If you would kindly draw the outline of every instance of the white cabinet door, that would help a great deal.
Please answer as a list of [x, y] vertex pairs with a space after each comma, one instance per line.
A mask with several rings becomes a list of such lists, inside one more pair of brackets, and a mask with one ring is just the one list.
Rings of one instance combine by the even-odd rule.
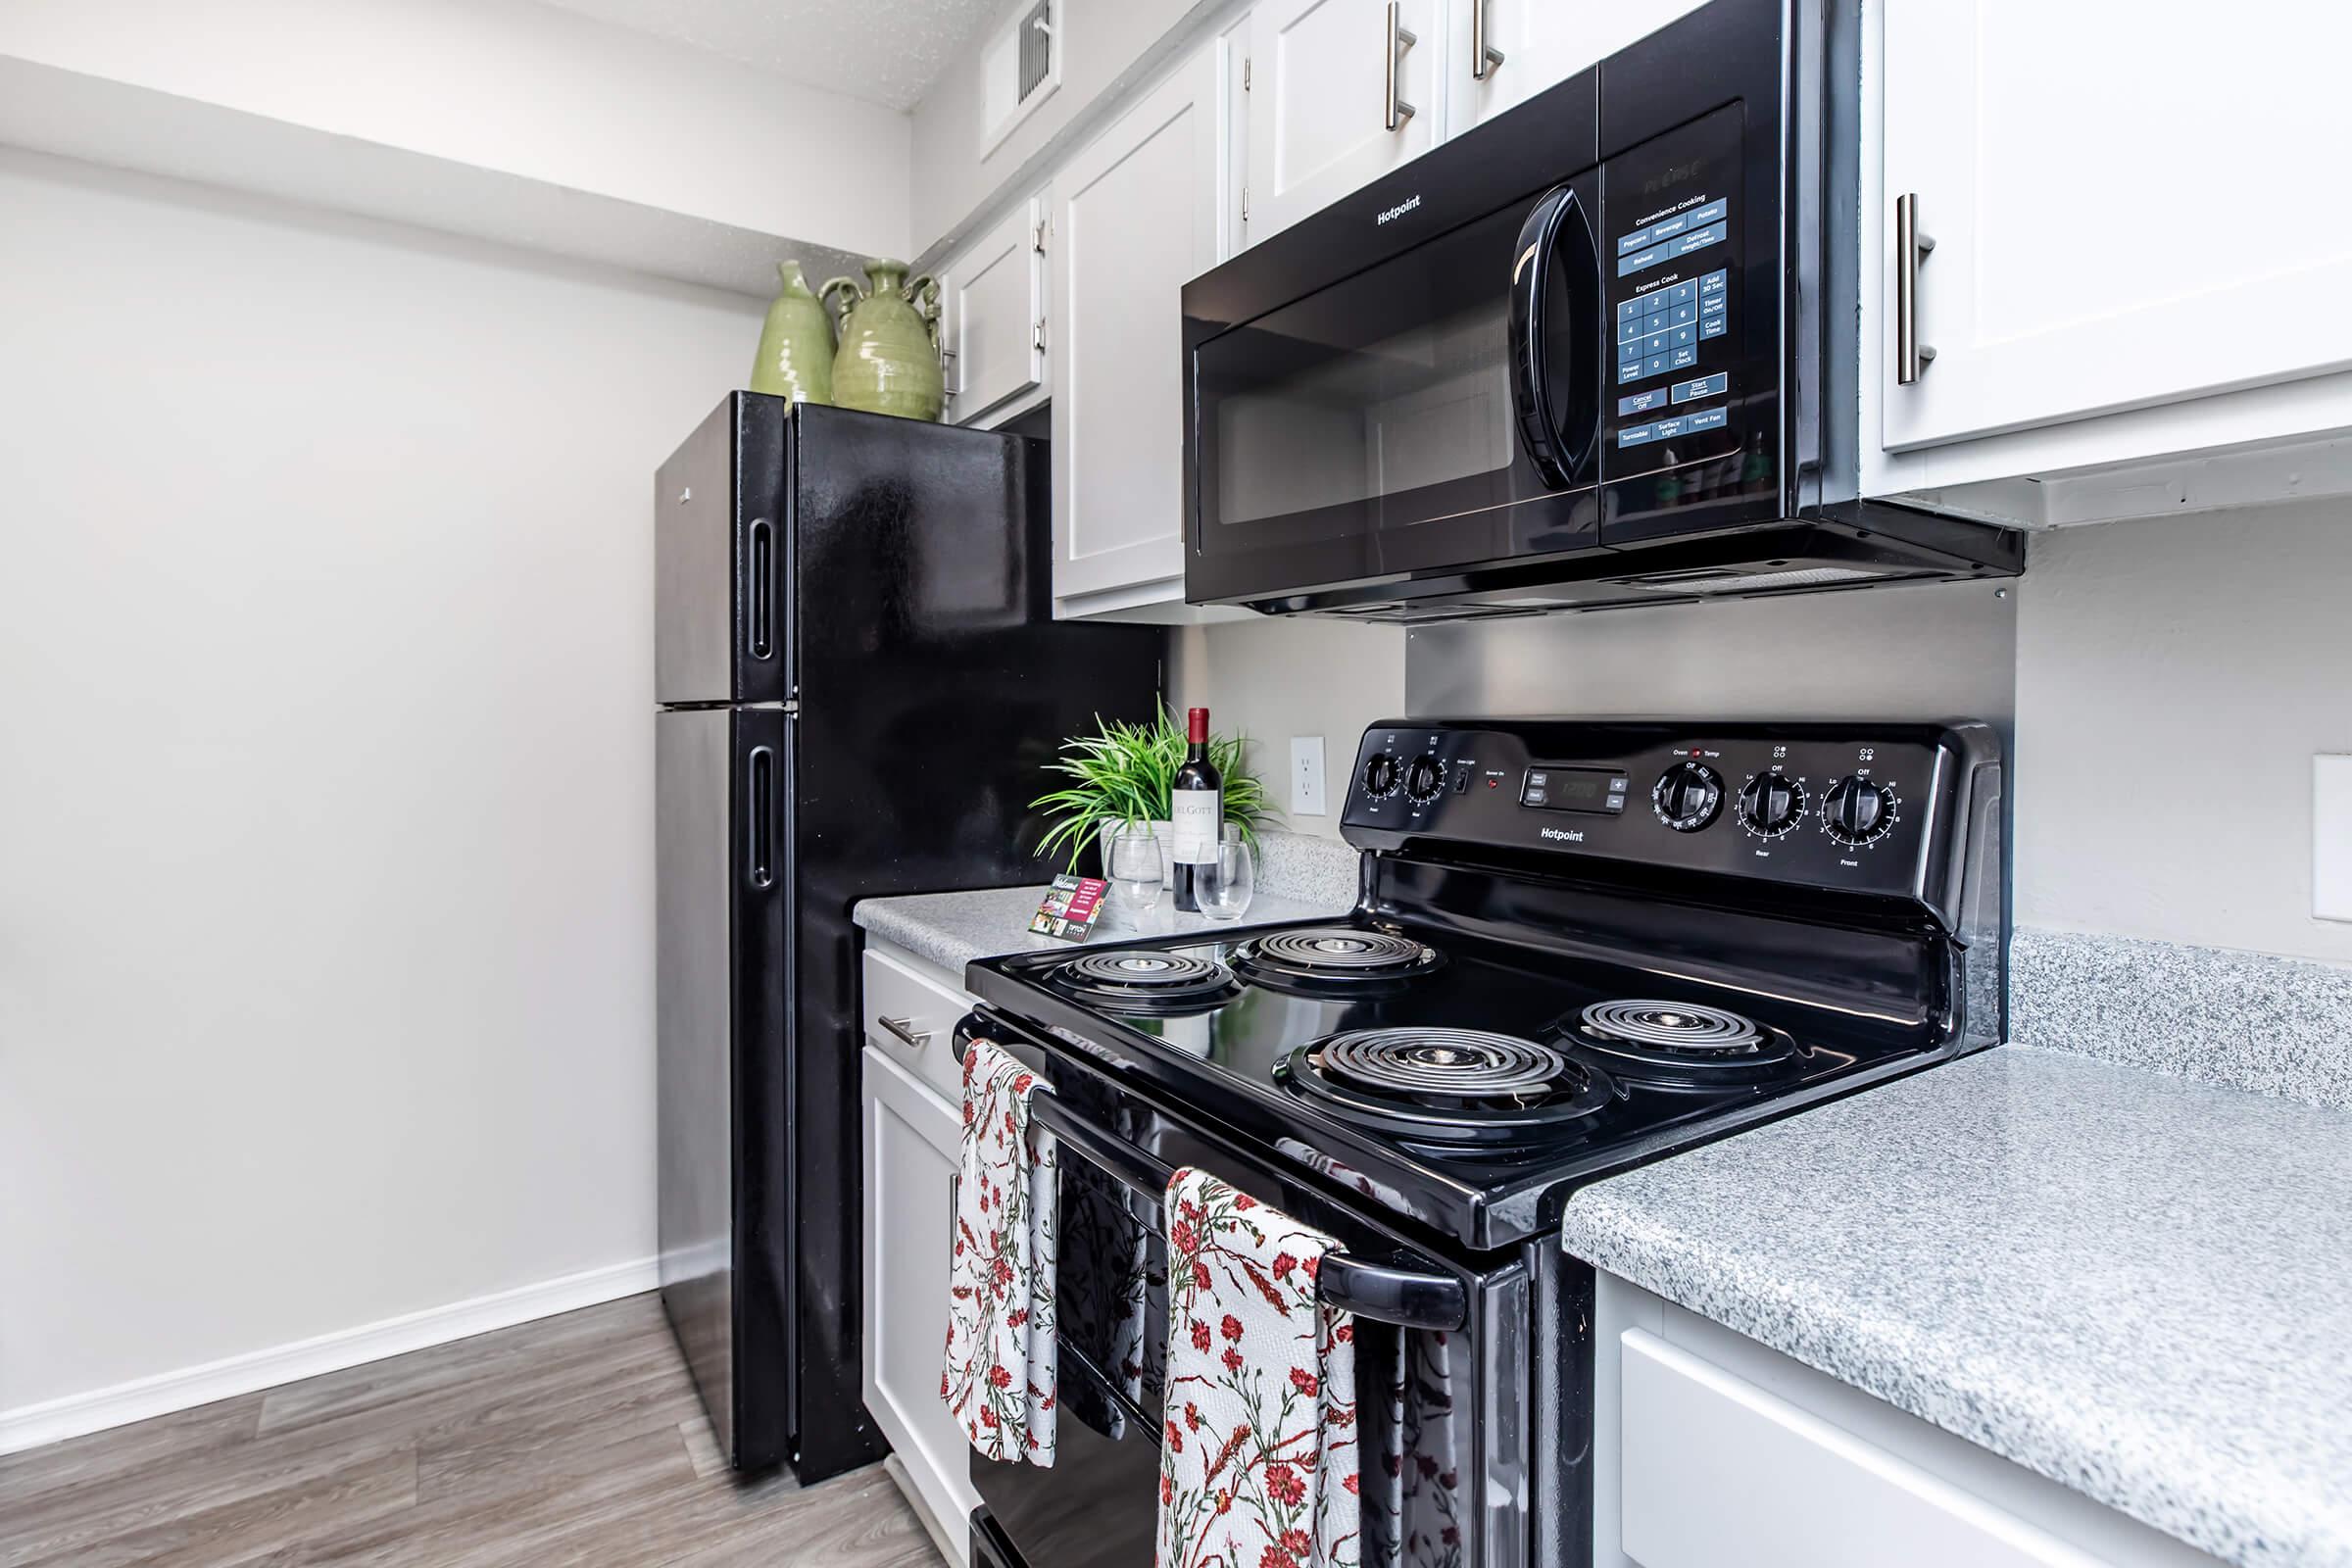
[[864, 1400], [950, 1544], [962, 1551], [967, 1538], [962, 1525], [979, 1499], [969, 1481], [968, 1444], [939, 1396], [948, 1325], [949, 1263], [960, 1124], [959, 1113], [871, 1046], [863, 1051], [864, 1172]]
[[[1449, 19], [1447, 134], [1457, 134], [1500, 114], [1702, 4], [1705, 0], [1613, 0], [1607, 4], [1565, 3], [1561, 0], [1452, 0]], [[1501, 60], [1481, 62], [1476, 29], [1483, 29], [1484, 47], [1501, 55]]]
[[1222, 181], [1219, 50], [1211, 43], [1056, 172], [1052, 312], [1054, 595], [1065, 603], [1075, 597], [1109, 595], [1136, 603], [1182, 598], [1182, 286], [1217, 262]]
[[[2327, 372], [2352, 365], [2352, 210], [2312, 156], [2343, 144], [2341, 62], [2352, 43], [2352, 11], [2290, 0], [2160, 0], [2121, 10], [2106, 0], [1936, 0], [1885, 7], [1882, 370], [1883, 444], [1896, 451]], [[1917, 270], [1919, 336], [1936, 352], [1910, 386], [1896, 382], [1894, 202], [1915, 193], [1921, 229], [1936, 242]]]
[[2012, 1514], [1641, 1329], [1621, 1336], [1622, 1544], [1625, 1554], [1643, 1568], [1710, 1568], [1733, 1561], [1760, 1568], [1866, 1568], [1896, 1561], [1922, 1568], [2101, 1568], [2104, 1562]]
[[996, 226], [973, 241], [943, 272], [943, 333], [947, 348], [951, 418], [957, 423], [985, 422], [990, 415], [1042, 388], [1048, 375], [1045, 338], [1047, 294], [1046, 197], [1022, 202]]
[[[1399, 26], [1418, 41], [1388, 51], [1390, 0], [1265, 0], [1251, 12], [1249, 116], [1248, 242], [1255, 243], [1427, 151], [1441, 137], [1446, 38], [1441, 0], [1403, 0], [1398, 9]], [[1397, 100], [1415, 111], [1390, 128], [1388, 81], [1395, 71]]]

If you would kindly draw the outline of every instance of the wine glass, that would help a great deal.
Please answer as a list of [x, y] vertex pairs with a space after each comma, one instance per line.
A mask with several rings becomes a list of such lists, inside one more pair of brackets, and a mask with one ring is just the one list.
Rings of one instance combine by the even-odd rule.
[[1149, 822], [1130, 822], [1117, 827], [1110, 840], [1107, 869], [1116, 905], [1131, 920], [1138, 921], [1157, 906], [1163, 886], [1164, 866], [1159, 840]]
[[1226, 823], [1209, 861], [1195, 867], [1195, 892], [1200, 912], [1211, 921], [1231, 921], [1244, 917], [1252, 900], [1254, 884], [1254, 853], [1236, 824]]

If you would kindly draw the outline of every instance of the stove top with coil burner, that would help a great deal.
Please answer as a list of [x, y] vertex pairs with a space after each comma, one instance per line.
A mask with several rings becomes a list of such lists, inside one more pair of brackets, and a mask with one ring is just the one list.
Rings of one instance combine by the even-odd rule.
[[1129, 952], [1088, 952], [1050, 968], [1045, 983], [1075, 999], [1098, 1006], [1154, 1016], [1177, 1016], [1203, 1011], [1231, 999], [1240, 989], [1232, 970], [1219, 960], [1187, 953]]
[[1560, 1023], [1558, 1039], [1581, 1058], [1626, 1079], [1663, 1087], [1702, 1090], [1708, 1087], [1762, 1083], [1802, 1067], [1800, 1048], [1786, 1031], [1770, 1029], [1741, 1014], [1717, 1007], [1650, 999], [1594, 1003]]
[[[1375, 726], [1363, 743], [1366, 757], [1424, 747], [1446, 788], [1420, 803], [1367, 788], [1396, 770], [1360, 767], [1345, 817], [1348, 839], [1367, 852], [1361, 901], [1345, 917], [1155, 939], [981, 959], [966, 972], [991, 1026], [1076, 1053], [1212, 1137], [1266, 1151], [1481, 1250], [1549, 1230], [1575, 1186], [2000, 1038], [1998, 843], [1985, 810], [1999, 799], [1997, 754], [1980, 728], [1761, 726], [1721, 739], [1663, 725], [1518, 721], [1511, 724]], [[1646, 810], [1581, 808], [1566, 774], [1637, 778]], [[1748, 789], [1750, 771], [1788, 786]]]
[[1241, 942], [1231, 957], [1235, 971], [1252, 982], [1272, 989], [1311, 995], [1360, 995], [1373, 988], [1402, 986], [1441, 967], [1445, 956], [1433, 947], [1393, 932], [1343, 926], [1319, 926], [1275, 932]]
[[1278, 1079], [1332, 1107], [1336, 1114], [1413, 1142], [1439, 1147], [1510, 1145], [1544, 1140], [1606, 1107], [1618, 1095], [1610, 1079], [1550, 1047], [1512, 1036], [1466, 1029], [1403, 1026], [1349, 1031], [1299, 1047], [1274, 1068]]

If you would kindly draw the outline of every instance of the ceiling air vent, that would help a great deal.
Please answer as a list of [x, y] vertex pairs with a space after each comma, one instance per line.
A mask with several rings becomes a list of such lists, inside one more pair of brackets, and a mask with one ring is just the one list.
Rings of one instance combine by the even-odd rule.
[[1039, 0], [1027, 13], [1020, 26], [1018, 102], [1025, 103], [1047, 79], [1052, 60], [1053, 21], [1051, 0]]
[[984, 156], [1053, 93], [1061, 78], [1061, 59], [1055, 12], [1059, 0], [1033, 0], [988, 37], [982, 53]]

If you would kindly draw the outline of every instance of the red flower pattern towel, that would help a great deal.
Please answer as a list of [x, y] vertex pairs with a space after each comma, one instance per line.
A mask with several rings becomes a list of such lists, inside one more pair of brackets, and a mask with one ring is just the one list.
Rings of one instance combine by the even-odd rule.
[[1033, 1147], [1030, 1096], [1051, 1089], [1000, 1046], [976, 1038], [968, 1046], [963, 1067], [963, 1120], [951, 1274], [951, 1316], [940, 1395], [984, 1457], [1051, 1466], [1054, 1454], [1056, 1379], [1054, 1313], [1056, 1171], [1053, 1139], [1040, 1128]]
[[1315, 1286], [1322, 1260], [1338, 1244], [1206, 1174], [1188, 1168], [1175, 1173], [1163, 1200], [1169, 1250], [1169, 1330], [1156, 1568], [1356, 1568], [1360, 1547], [1352, 1317], [1320, 1304]]

